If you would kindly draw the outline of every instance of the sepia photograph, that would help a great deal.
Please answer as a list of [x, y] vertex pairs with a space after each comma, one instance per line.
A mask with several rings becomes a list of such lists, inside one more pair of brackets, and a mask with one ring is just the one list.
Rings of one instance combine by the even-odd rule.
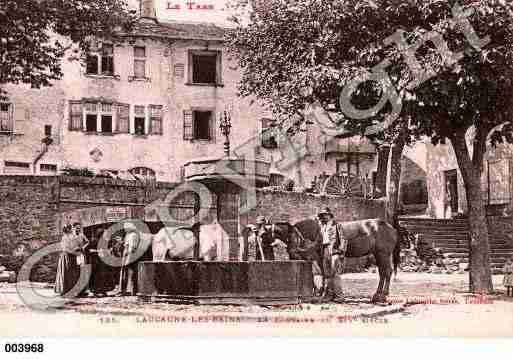
[[38, 337], [39, 341], [8, 340], [0, 345], [0, 353], [35, 356], [47, 350], [41, 338], [205, 337], [490, 338], [513, 337], [513, 2], [497, 0], [0, 0], [0, 337]]

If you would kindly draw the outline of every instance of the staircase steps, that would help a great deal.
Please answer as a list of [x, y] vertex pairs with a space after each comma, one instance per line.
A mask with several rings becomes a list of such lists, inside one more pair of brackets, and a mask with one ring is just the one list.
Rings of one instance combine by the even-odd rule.
[[[419, 238], [430, 243], [435, 247], [441, 248], [444, 253], [450, 258], [459, 258], [468, 260], [469, 250], [469, 242], [468, 223], [466, 219], [442, 219], [420, 218], [399, 218], [399, 224], [410, 232], [419, 235]], [[507, 258], [513, 256], [513, 242], [506, 238], [490, 238], [490, 266], [494, 274], [501, 273], [502, 268]]]

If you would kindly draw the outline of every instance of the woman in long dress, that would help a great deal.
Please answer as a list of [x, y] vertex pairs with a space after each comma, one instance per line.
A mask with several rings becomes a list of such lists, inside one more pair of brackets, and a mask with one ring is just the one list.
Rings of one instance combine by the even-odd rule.
[[96, 296], [105, 296], [108, 292], [113, 290], [115, 286], [113, 279], [112, 267], [111, 267], [104, 262], [103, 257], [109, 253], [109, 250], [105, 249], [98, 249], [98, 244], [104, 234], [104, 230], [100, 228], [97, 230], [89, 248], [89, 256], [92, 267], [92, 271], [89, 288]]
[[78, 244], [72, 231], [72, 227], [69, 224], [63, 227], [63, 233], [61, 241], [61, 245], [62, 251], [60, 255], [57, 268], [56, 281], [54, 289], [57, 294], [64, 295], [70, 291], [76, 284], [80, 276], [80, 267], [77, 263], [77, 256], [81, 254], [81, 248]]

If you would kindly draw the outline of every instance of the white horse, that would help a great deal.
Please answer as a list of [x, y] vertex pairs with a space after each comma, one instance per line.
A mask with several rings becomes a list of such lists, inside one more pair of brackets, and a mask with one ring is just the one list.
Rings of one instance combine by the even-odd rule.
[[[196, 243], [194, 233], [191, 227], [163, 227], [153, 238], [152, 245], [153, 261], [165, 261], [167, 257], [176, 260], [194, 260], [194, 248]], [[201, 225], [200, 230], [199, 260], [212, 261], [217, 259], [218, 255], [219, 225], [216, 223]]]

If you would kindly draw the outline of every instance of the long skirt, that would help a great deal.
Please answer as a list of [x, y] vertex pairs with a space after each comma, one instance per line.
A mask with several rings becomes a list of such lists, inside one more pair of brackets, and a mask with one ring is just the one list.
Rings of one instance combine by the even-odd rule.
[[54, 290], [57, 293], [63, 295], [70, 291], [76, 284], [80, 276], [80, 268], [77, 263], [75, 255], [65, 252], [60, 255], [57, 268], [56, 279]]
[[114, 289], [115, 287], [113, 269], [108, 265], [99, 257], [97, 253], [95, 253], [90, 256], [90, 260], [92, 267], [92, 272], [89, 285], [90, 290], [95, 293], [102, 293], [104, 294]]

